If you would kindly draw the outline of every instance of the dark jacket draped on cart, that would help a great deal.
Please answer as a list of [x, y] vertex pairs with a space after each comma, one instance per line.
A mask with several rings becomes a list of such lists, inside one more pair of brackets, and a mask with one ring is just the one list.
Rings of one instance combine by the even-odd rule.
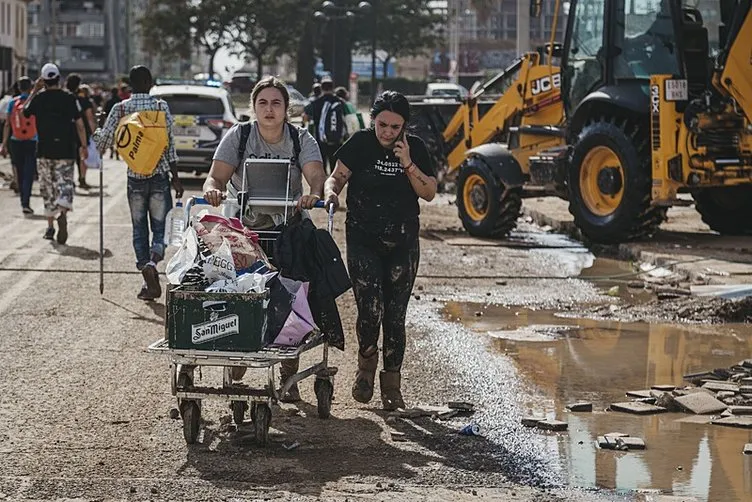
[[310, 286], [308, 298], [314, 320], [331, 345], [344, 351], [344, 333], [335, 299], [351, 288], [351, 283], [339, 250], [331, 235], [323, 229], [317, 229], [309, 218], [298, 222], [285, 226], [276, 241], [274, 253], [276, 265], [282, 276], [297, 280], [310, 282]]

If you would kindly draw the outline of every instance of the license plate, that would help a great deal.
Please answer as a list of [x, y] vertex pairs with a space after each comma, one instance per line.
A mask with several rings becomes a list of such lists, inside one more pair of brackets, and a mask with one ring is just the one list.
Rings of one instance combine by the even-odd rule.
[[200, 136], [200, 131], [199, 127], [183, 127], [177, 126], [179, 127], [175, 127], [174, 134], [177, 136]]

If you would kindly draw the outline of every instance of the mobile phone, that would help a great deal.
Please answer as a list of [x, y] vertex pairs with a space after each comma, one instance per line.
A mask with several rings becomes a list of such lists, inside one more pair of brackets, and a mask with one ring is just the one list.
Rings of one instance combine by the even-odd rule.
[[405, 129], [403, 126], [403, 128], [399, 134], [395, 139], [392, 144], [392, 149], [395, 147], [397, 142], [400, 141], [404, 141], [405, 135]]

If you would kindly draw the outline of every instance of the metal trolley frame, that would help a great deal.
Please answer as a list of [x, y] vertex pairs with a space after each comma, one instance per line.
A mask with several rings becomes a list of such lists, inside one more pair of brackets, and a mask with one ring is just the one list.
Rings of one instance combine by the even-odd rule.
[[[337, 368], [328, 366], [329, 344], [322, 333], [315, 331], [298, 347], [278, 346], [268, 346], [254, 352], [240, 352], [170, 348], [168, 339], [157, 340], [148, 347], [149, 352], [166, 355], [170, 363], [171, 393], [177, 398], [179, 411], [182, 418], [184, 438], [189, 445], [195, 443], [200, 432], [201, 404], [203, 399], [218, 398], [229, 401], [235, 423], [240, 426], [244, 421], [246, 412], [250, 410], [256, 439], [261, 446], [267, 446], [269, 439], [269, 428], [272, 418], [271, 405], [281, 399], [294, 384], [315, 375], [314, 389], [317, 400], [318, 415], [322, 418], [329, 418], [333, 396], [334, 382]], [[288, 378], [277, 389], [274, 366], [284, 361], [298, 358], [301, 354], [322, 346], [322, 357], [320, 361]], [[194, 370], [200, 366], [224, 366], [222, 387], [200, 386], [194, 384]], [[261, 388], [238, 382], [248, 368], [255, 369], [267, 369], [268, 379], [267, 384]], [[247, 199], [248, 203], [264, 206], [291, 207], [297, 203], [290, 201]], [[186, 222], [190, 222], [190, 210], [195, 204], [208, 204], [204, 199], [191, 197], [186, 204]], [[238, 203], [224, 201], [232, 207], [244, 207], [244, 192], [240, 192]], [[334, 208], [329, 206], [328, 231], [332, 231]], [[316, 207], [324, 207], [323, 201], [319, 201]]]

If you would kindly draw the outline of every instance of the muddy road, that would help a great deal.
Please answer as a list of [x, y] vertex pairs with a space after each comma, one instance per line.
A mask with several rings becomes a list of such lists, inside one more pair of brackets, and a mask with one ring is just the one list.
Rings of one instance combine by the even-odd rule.
[[[750, 457], [741, 455], [743, 444], [752, 442], [749, 431], [683, 421], [687, 414], [665, 414], [643, 417], [604, 411], [613, 400], [625, 400], [624, 392], [659, 384], [680, 385], [684, 373], [726, 366], [751, 356], [750, 331], [742, 325], [645, 324], [620, 313], [637, 308], [635, 317], [665, 321], [670, 303], [654, 301], [650, 292], [624, 290], [614, 297], [605, 293], [633, 269], [627, 264], [594, 256], [576, 242], [523, 223], [515, 237], [501, 246], [475, 241], [459, 230], [452, 197], [442, 196], [424, 209], [421, 266], [409, 312], [403, 390], [408, 406], [445, 405], [451, 401], [473, 402], [476, 412], [444, 418], [392, 418], [378, 409], [378, 394], [369, 406], [357, 404], [349, 394], [356, 356], [353, 298], [349, 292], [338, 301], [348, 337], [345, 352], [332, 351], [332, 364], [339, 367], [331, 419], [318, 419], [312, 379], [301, 383], [302, 404], [274, 406], [270, 447], [256, 446], [250, 421], [237, 428], [224, 401], [204, 401], [199, 443], [185, 445], [181, 421], [169, 418], [176, 401], [170, 394], [167, 360], [144, 349], [164, 334], [165, 303], [136, 300], [141, 280], [133, 264], [123, 164], [109, 160], [105, 176], [105, 293], [98, 294], [98, 197], [81, 193], [74, 202], [67, 247], [42, 240], [45, 223], [41, 217], [24, 218], [10, 189], [0, 190], [0, 209], [6, 214], [5, 237], [0, 245], [0, 317], [3, 326], [0, 378], [0, 499], [15, 500], [547, 500], [748, 500], [752, 495]], [[616, 430], [645, 439], [645, 451], [608, 451], [597, 448], [597, 436]], [[521, 426], [521, 418], [533, 414], [568, 421], [568, 432], [548, 432]], [[593, 402], [593, 413], [569, 413], [564, 406], [580, 399]], [[482, 436], [463, 436], [457, 432], [468, 423], [478, 423]], [[219, 370], [204, 369], [201, 380], [215, 384], [222, 380]], [[342, 213], [334, 234], [344, 252]], [[190, 182], [187, 191], [198, 194], [201, 182]], [[31, 207], [41, 212], [41, 198], [34, 196]], [[303, 359], [312, 362], [317, 350]]]

